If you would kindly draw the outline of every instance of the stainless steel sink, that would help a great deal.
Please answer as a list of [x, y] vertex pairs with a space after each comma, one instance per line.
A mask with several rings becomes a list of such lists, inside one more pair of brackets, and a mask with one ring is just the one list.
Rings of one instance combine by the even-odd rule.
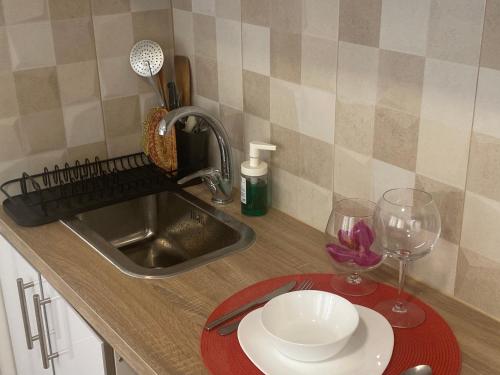
[[255, 233], [251, 228], [182, 190], [173, 192], [164, 192], [139, 198], [87, 212], [69, 219], [62, 220], [62, 222], [98, 251], [101, 255], [126, 274], [133, 276], [147, 278], [156, 278], [170, 276], [183, 272], [250, 246], [255, 239]]

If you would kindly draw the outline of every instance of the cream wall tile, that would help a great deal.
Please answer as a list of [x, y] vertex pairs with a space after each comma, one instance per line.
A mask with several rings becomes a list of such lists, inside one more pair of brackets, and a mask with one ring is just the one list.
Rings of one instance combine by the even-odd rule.
[[498, 46], [500, 42], [500, 2], [497, 0], [486, 1], [486, 4], [483, 35], [482, 39], [481, 56], [480, 65], [486, 67], [494, 69], [500, 69], [500, 54], [498, 50]]
[[186, 11], [177, 9], [173, 9], [173, 20], [175, 53], [179, 55], [194, 56], [194, 46], [193, 23], [193, 13]]
[[272, 102], [270, 100], [270, 77], [244, 70], [243, 75], [244, 111], [260, 117], [266, 120], [270, 118], [270, 106]]
[[373, 161], [373, 188], [371, 200], [375, 202], [381, 197], [384, 192], [392, 188], [403, 188], [408, 187], [413, 188], [415, 185], [415, 173], [406, 170], [379, 160], [375, 159]]
[[[220, 107], [220, 117], [223, 124], [228, 134], [231, 146], [241, 152], [244, 148], [243, 141], [243, 113], [239, 110], [235, 108], [221, 104]], [[235, 166], [238, 166], [242, 163], [240, 162], [233, 161]]]
[[220, 118], [220, 112], [219, 103], [202, 96], [196, 95], [193, 98], [193, 104], [197, 106], [199, 106], [205, 109], [210, 113], [217, 118]]
[[[241, 163], [245, 160], [243, 152], [240, 150], [232, 147], [232, 151], [233, 161], [236, 165], [241, 165]], [[239, 189], [241, 185], [241, 170], [240, 168], [236, 168], [234, 172], [233, 181], [233, 187]], [[237, 197], [234, 198], [237, 199]]]
[[280, 168], [272, 168], [272, 205], [279, 210], [293, 217], [297, 217], [298, 213], [298, 188], [297, 183], [298, 177]]
[[282, 80], [271, 78], [270, 83], [270, 120], [274, 123], [292, 130], [298, 130], [300, 121], [300, 110], [299, 110], [301, 95], [300, 90], [300, 86], [296, 84]]
[[86, 144], [95, 143], [105, 141], [101, 102], [99, 101], [90, 102], [63, 107], [64, 122], [66, 139], [66, 143], [68, 147], [74, 147]]
[[303, 24], [302, 33], [305, 35], [337, 41], [338, 39], [339, 17], [339, 0], [303, 0], [303, 14], [302, 18]]
[[140, 107], [138, 96], [133, 96], [117, 98], [103, 101], [103, 110], [105, 129], [106, 140], [125, 135], [137, 134], [141, 132]]
[[195, 59], [194, 69], [196, 70], [196, 78], [194, 83], [196, 90], [196, 94], [203, 96], [212, 100], [219, 101], [218, 86], [218, 70], [217, 61], [211, 58], [207, 58], [199, 56], [196, 56]]
[[18, 101], [17, 103], [15, 92], [16, 94], [16, 89], [14, 77], [11, 72], [2, 72], [0, 75], [0, 118], [3, 118], [17, 116], [19, 113]]
[[301, 155], [297, 152], [300, 147], [300, 133], [288, 129], [275, 124], [271, 124], [271, 143], [277, 146], [277, 150], [273, 152], [271, 159], [274, 166], [285, 170], [297, 176], [299, 176], [301, 172]]
[[42, 111], [21, 116], [20, 123], [20, 129], [24, 147], [26, 154], [35, 154], [41, 152], [62, 149], [66, 147], [64, 123], [62, 111], [59, 109], [52, 109], [54, 110]]
[[[244, 147], [245, 155], [248, 155], [249, 151], [249, 141], [259, 141], [269, 143], [271, 140], [271, 126], [269, 121], [253, 115], [244, 112], [244, 125], [243, 129], [244, 133]], [[265, 160], [270, 160], [265, 154], [263, 158]]]
[[368, 46], [379, 47], [380, 24], [380, 20], [382, 4], [382, 0], [373, 0], [369, 1], [361, 0], [340, 0], [339, 39], [343, 41], [358, 44], [362, 44]]
[[135, 133], [118, 136], [108, 137], [106, 142], [107, 148], [108, 157], [111, 158], [120, 156], [128, 154], [140, 152], [142, 150], [141, 139], [141, 133]]
[[97, 65], [95, 60], [88, 61], [69, 64], [56, 65], [61, 101], [63, 105], [75, 104], [76, 103], [93, 99], [99, 99], [100, 95], [99, 81]]
[[282, 79], [297, 83], [300, 83], [301, 79], [301, 59], [302, 55], [301, 48], [301, 38], [300, 34], [296, 34], [285, 32], [278, 32], [271, 28], [271, 47], [270, 51], [271, 67], [271, 75], [276, 78]]
[[474, 131], [495, 137], [500, 138], [500, 71], [486, 68], [480, 68], [479, 73], [474, 121]]
[[372, 186], [373, 162], [372, 157], [357, 153], [341, 146], [335, 146], [334, 153], [334, 192], [342, 196], [351, 198], [354, 197], [359, 198], [372, 199]]
[[319, 38], [303, 35], [302, 38], [302, 50], [301, 73], [301, 83], [307, 85], [334, 92], [336, 91], [337, 50], [338, 46], [337, 42]]
[[5, 27], [0, 27], [0, 72], [6, 71], [10, 71], [11, 69], [11, 62], [10, 58], [9, 45], [7, 36], [6, 29]]
[[7, 34], [10, 47], [10, 53], [12, 68], [15, 71], [56, 65], [56, 61], [51, 26], [50, 22], [39, 22], [35, 23], [23, 24], [7, 26]]
[[193, 13], [198, 13], [213, 16], [215, 16], [215, 0], [192, 0], [192, 9]]
[[491, 260], [500, 263], [500, 252], [498, 249], [498, 244], [500, 240], [500, 231], [498, 231], [498, 224], [500, 221], [500, 202], [486, 198], [486, 197], [467, 191], [465, 196], [464, 217], [461, 240], [461, 247], [472, 249], [483, 257]]
[[118, 97], [129, 96], [138, 94], [138, 78], [131, 68], [128, 56], [122, 56], [124, 57], [103, 58], [99, 60], [99, 74], [102, 99], [108, 99]]
[[241, 0], [215, 0], [215, 7], [216, 11], [215, 12], [217, 17], [225, 18], [230, 19], [241, 22]]
[[94, 16], [93, 20], [95, 39], [97, 54], [99, 58], [123, 56], [129, 56], [130, 50], [133, 44], [133, 38], [132, 17], [130, 13], [119, 14], [102, 16]]
[[454, 244], [443, 239], [439, 239], [438, 242], [432, 252], [423, 258], [409, 264], [409, 275], [444, 293], [452, 296], [454, 293], [458, 254], [458, 245]]
[[237, 66], [222, 64], [218, 63], [218, 81], [219, 99], [220, 103], [242, 110], [243, 110], [243, 82], [241, 65]]
[[10, 25], [20, 23], [34, 22], [46, 20], [49, 18], [47, 0], [2, 0], [3, 6], [3, 13], [5, 20], [5, 24]]
[[170, 9], [171, 7], [170, 0], [130, 0], [130, 5], [131, 11], [142, 11], [153, 10]]
[[425, 56], [427, 44], [428, 20], [429, 20], [431, 0], [421, 0], [417, 1], [411, 0], [382, 0], [382, 8], [380, 38], [380, 47], [388, 50], [392, 50], [417, 55]]
[[353, 104], [337, 100], [336, 104], [335, 135], [335, 144], [340, 145], [356, 152], [369, 156], [373, 154], [373, 143], [375, 120], [375, 105]]
[[483, 19], [485, 4], [485, 0], [478, 0], [474, 1], [464, 0], [433, 0], [431, 4], [431, 10], [429, 22], [429, 30], [427, 52], [427, 56], [450, 61], [472, 65], [478, 64], [481, 42], [481, 36], [483, 25]]
[[338, 61], [337, 84], [337, 94], [340, 100], [344, 102], [353, 102], [363, 104], [374, 105], [376, 101], [379, 59], [379, 50], [375, 48], [343, 42], [339, 42]]
[[244, 23], [242, 25], [242, 43], [243, 65], [243, 69], [265, 75], [270, 76], [270, 28]]
[[19, 158], [24, 155], [24, 151], [22, 145], [22, 141], [19, 126], [19, 117], [11, 117], [9, 118], [4, 118], [0, 119], [0, 139], [2, 139], [2, 147], [0, 147], [0, 162], [2, 162]]
[[301, 178], [295, 179], [297, 186], [297, 193], [298, 197], [297, 202], [297, 214], [296, 218], [300, 220], [322, 232], [325, 230], [332, 207], [332, 191], [328, 189], [325, 189]]
[[217, 57], [218, 61], [223, 63], [227, 66], [229, 65], [237, 67], [241, 70], [242, 62], [242, 53], [241, 32], [242, 24], [236, 21], [225, 19], [216, 18], [216, 31]]
[[87, 158], [98, 156], [100, 160], [104, 160], [108, 158], [106, 144], [105, 142], [96, 142], [98, 143], [86, 144], [81, 146], [66, 148], [66, 158], [70, 163], [74, 163], [76, 160], [83, 161]]
[[144, 120], [149, 112], [153, 107], [158, 107], [159, 105], [157, 94], [153, 92], [148, 92], [150, 93], [143, 93], [139, 94], [140, 114], [140, 120]]

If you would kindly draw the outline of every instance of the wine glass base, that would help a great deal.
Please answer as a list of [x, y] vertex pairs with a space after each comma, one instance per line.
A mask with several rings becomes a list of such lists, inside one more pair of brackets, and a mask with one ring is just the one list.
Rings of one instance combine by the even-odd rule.
[[333, 275], [330, 284], [334, 291], [347, 295], [352, 296], [363, 296], [371, 294], [377, 289], [378, 283], [370, 279], [358, 277], [357, 282], [349, 282], [350, 275]]
[[382, 315], [388, 320], [392, 327], [399, 328], [413, 328], [418, 326], [424, 322], [426, 317], [425, 313], [421, 308], [414, 304], [407, 301], [404, 306], [406, 307], [406, 312], [398, 312], [395, 308], [397, 301], [395, 298], [390, 300], [386, 300], [379, 303], [373, 309], [378, 312]]

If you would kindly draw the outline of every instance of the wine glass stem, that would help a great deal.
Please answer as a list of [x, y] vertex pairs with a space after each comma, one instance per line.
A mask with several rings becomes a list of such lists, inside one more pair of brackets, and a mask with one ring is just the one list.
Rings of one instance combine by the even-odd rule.
[[400, 259], [399, 266], [399, 271], [398, 296], [397, 301], [393, 309], [394, 312], [404, 313], [407, 311], [406, 304], [402, 297], [402, 294], [404, 290], [406, 273], [407, 271], [407, 266], [408, 262], [407, 260], [403, 258], [404, 259]]
[[362, 279], [359, 273], [357, 272], [353, 272], [347, 276], [346, 279], [347, 283], [351, 284], [352, 285], [357, 285], [361, 283], [362, 281]]

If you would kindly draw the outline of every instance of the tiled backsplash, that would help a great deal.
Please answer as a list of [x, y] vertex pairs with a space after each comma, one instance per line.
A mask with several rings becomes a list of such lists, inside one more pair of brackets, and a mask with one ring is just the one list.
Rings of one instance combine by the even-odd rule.
[[17, 176], [24, 170], [37, 171], [42, 167], [86, 157], [116, 155], [139, 150], [141, 123], [145, 111], [155, 102], [155, 97], [146, 83], [131, 70], [128, 57], [130, 49], [136, 40], [153, 39], [161, 44], [167, 57], [168, 72], [172, 73], [173, 45], [172, 21], [170, 0], [0, 0], [0, 181]]
[[431, 255], [415, 263], [411, 271], [416, 278], [500, 318], [500, 214], [500, 0], [173, 0], [175, 52], [188, 55], [193, 63], [195, 103], [208, 108], [220, 116], [228, 128], [238, 163], [245, 155], [248, 141], [255, 139], [276, 143], [279, 150], [272, 155], [274, 206], [322, 231], [334, 200], [344, 197], [364, 197], [376, 201], [387, 188], [402, 186], [422, 188], [433, 193], [442, 214], [443, 230], [439, 244]]

